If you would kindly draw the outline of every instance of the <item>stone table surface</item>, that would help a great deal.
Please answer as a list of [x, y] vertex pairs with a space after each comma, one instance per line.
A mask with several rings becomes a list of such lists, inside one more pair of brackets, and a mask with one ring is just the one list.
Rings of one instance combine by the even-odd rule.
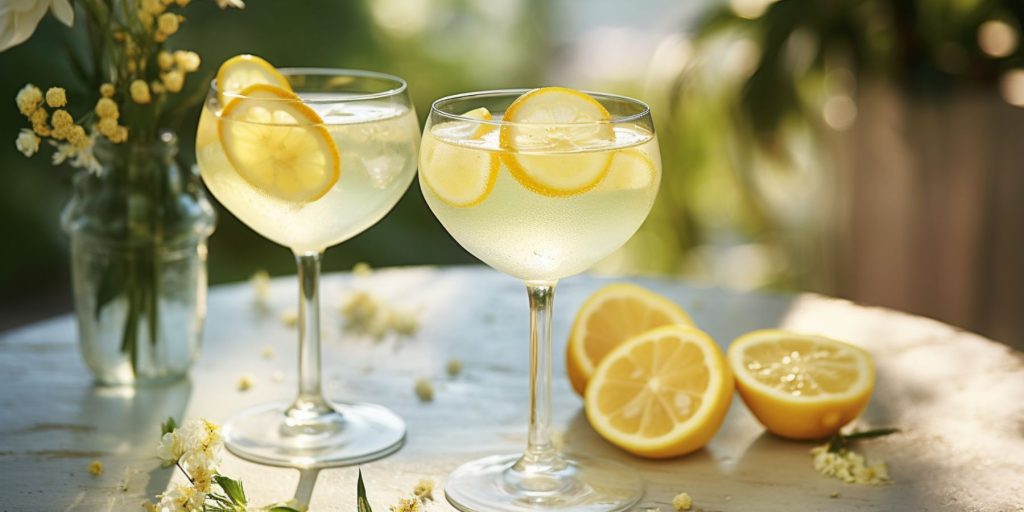
[[[685, 490], [702, 511], [851, 511], [1024, 510], [1024, 356], [1003, 345], [929, 319], [810, 294], [778, 295], [699, 287], [671, 278], [618, 278], [580, 276], [563, 280], [556, 292], [554, 424], [564, 435], [566, 450], [617, 459], [643, 475], [649, 485], [643, 504], [669, 512], [672, 495]], [[615, 279], [635, 282], [678, 301], [723, 348], [738, 335], [757, 328], [777, 327], [823, 334], [863, 346], [874, 355], [879, 376], [872, 402], [859, 421], [864, 426], [897, 426], [903, 433], [861, 445], [867, 459], [888, 461], [893, 483], [881, 486], [855, 486], [821, 476], [813, 470], [809, 444], [783, 440], [766, 433], [736, 396], [721, 431], [704, 450], [673, 460], [653, 461], [634, 458], [602, 440], [586, 423], [581, 402], [564, 376], [564, 344], [575, 312], [589, 294]], [[139, 504], [182, 479], [160, 465], [154, 455], [161, 420], [202, 416], [220, 423], [242, 408], [272, 400], [291, 399], [296, 385], [296, 332], [279, 317], [297, 306], [297, 283], [293, 276], [273, 279], [266, 307], [255, 307], [253, 286], [245, 283], [211, 288], [203, 350], [188, 379], [169, 386], [148, 388], [97, 388], [79, 357], [73, 317], [65, 316], [0, 334], [0, 511], [140, 511]], [[446, 475], [462, 462], [485, 455], [518, 451], [524, 445], [527, 419], [528, 315], [525, 291], [522, 283], [483, 267], [379, 269], [369, 276], [325, 275], [322, 288], [325, 393], [335, 399], [372, 401], [392, 408], [408, 421], [408, 441], [396, 455], [360, 466], [376, 511], [385, 511], [424, 477], [436, 480], [438, 489], [426, 511], [451, 511], [441, 489]], [[252, 504], [263, 504], [295, 498], [316, 511], [354, 511], [356, 467], [304, 471], [258, 465], [225, 453], [220, 472], [243, 480]], [[419, 312], [422, 324], [415, 337], [379, 341], [345, 335], [339, 305], [355, 290], [365, 290], [392, 305]], [[431, 378], [435, 388], [434, 402], [421, 403], [412, 390], [418, 378]], [[456, 378], [447, 377], [444, 366], [451, 357], [461, 359], [465, 370]], [[91, 477], [87, 467], [97, 459], [106, 471]], [[247, 375], [252, 389], [240, 392], [237, 381]]]

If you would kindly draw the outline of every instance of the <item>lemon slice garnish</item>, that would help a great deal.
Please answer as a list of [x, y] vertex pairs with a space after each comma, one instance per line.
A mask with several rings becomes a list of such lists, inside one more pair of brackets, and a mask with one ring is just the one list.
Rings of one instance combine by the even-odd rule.
[[578, 311], [569, 336], [566, 355], [567, 373], [574, 390], [582, 396], [595, 368], [606, 355], [625, 340], [656, 327], [675, 324], [693, 325], [693, 321], [684, 309], [668, 299], [637, 285], [625, 283], [615, 283], [602, 288], [590, 296]]
[[546, 87], [527, 92], [514, 101], [505, 111], [503, 120], [510, 123], [501, 126], [500, 145], [504, 151], [502, 158], [512, 174], [523, 186], [541, 194], [551, 196], [566, 196], [584, 192], [598, 184], [607, 173], [612, 160], [612, 153], [608, 151], [593, 151], [614, 142], [614, 130], [609, 123], [611, 116], [604, 106], [585, 93], [562, 87]]
[[733, 341], [728, 350], [728, 361], [735, 375], [738, 391], [752, 413], [770, 431], [779, 436], [796, 439], [818, 439], [828, 437], [859, 415], [868, 404], [874, 387], [875, 371], [870, 355], [861, 348], [824, 337], [778, 330], [761, 330], [746, 334]]
[[223, 63], [219, 69], [216, 78], [218, 98], [222, 107], [234, 95], [255, 84], [269, 84], [288, 91], [292, 90], [289, 82], [273, 65], [258, 56], [243, 54], [230, 58]]
[[596, 191], [634, 190], [647, 188], [656, 177], [657, 173], [656, 167], [647, 153], [639, 149], [633, 149], [616, 151], [613, 155], [610, 167], [606, 176], [595, 188]]
[[585, 398], [585, 413], [592, 427], [606, 440], [636, 455], [654, 458], [666, 458], [685, 454], [703, 447], [719, 429], [729, 408], [734, 388], [733, 378], [720, 349], [708, 335], [693, 327], [682, 325], [668, 325], [642, 333], [620, 344], [601, 361], [587, 387]]
[[218, 136], [227, 158], [235, 170], [250, 184], [268, 195], [284, 201], [303, 203], [315, 201], [328, 192], [340, 178], [340, 155], [337, 147], [318, 114], [303, 103], [299, 97], [290, 91], [269, 84], [254, 84], [244, 89], [228, 103], [221, 113], [218, 123]]
[[[420, 150], [420, 165], [422, 181], [437, 197], [450, 206], [465, 208], [479, 205], [489, 196], [496, 182], [501, 161], [495, 152], [461, 145], [457, 141], [478, 140], [494, 130], [493, 125], [468, 121], [451, 121], [433, 126], [423, 140]], [[491, 113], [485, 108], [477, 108], [466, 113], [461, 116], [479, 120], [491, 120]]]

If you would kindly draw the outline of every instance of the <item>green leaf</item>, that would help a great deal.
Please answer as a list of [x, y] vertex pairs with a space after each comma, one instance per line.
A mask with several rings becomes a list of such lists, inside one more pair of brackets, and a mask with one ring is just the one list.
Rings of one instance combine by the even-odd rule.
[[357, 512], [373, 512], [368, 501], [360, 468], [358, 475], [357, 488]]
[[214, 480], [224, 491], [235, 505], [247, 506], [247, 499], [245, 495], [243, 486], [241, 481], [231, 479], [222, 475], [214, 475]]
[[264, 509], [268, 512], [301, 512], [296, 509], [286, 506], [282, 506], [274, 506], [270, 508]]
[[165, 434], [172, 432], [178, 427], [173, 417], [168, 417], [166, 421], [161, 424], [161, 438]]
[[828, 452], [839, 452], [847, 448], [850, 443], [857, 441], [877, 438], [900, 432], [898, 428], [882, 428], [846, 434], [837, 433], [828, 441]]

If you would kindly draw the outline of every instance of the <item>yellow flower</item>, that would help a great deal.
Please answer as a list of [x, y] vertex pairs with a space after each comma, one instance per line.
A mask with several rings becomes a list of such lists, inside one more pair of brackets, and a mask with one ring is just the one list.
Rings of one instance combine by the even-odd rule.
[[118, 127], [117, 120], [113, 118], [109, 117], [103, 117], [97, 124], [97, 128], [100, 133], [109, 138], [110, 138], [116, 134]]
[[430, 381], [424, 378], [421, 378], [416, 380], [414, 387], [414, 392], [421, 402], [429, 402], [433, 401], [434, 395], [434, 388]]
[[174, 93], [180, 92], [184, 83], [184, 77], [183, 72], [176, 70], [161, 74], [161, 79], [169, 92]]
[[57, 108], [66, 106], [67, 102], [65, 89], [58, 87], [52, 87], [47, 90], [45, 98], [47, 105], [52, 108]]
[[136, 79], [130, 85], [130, 94], [133, 101], [139, 104], [147, 104], [151, 102], [151, 96], [149, 87], [144, 80]]
[[154, 95], [155, 94], [163, 94], [166, 92], [166, 88], [163, 83], [157, 80], [155, 80], [150, 83], [150, 87]]
[[55, 129], [64, 129], [69, 128], [73, 125], [74, 121], [71, 115], [66, 110], [61, 109], [54, 111], [51, 121], [52, 125]]
[[93, 460], [89, 465], [88, 469], [90, 474], [94, 476], [98, 476], [102, 474], [104, 468], [101, 462], [97, 460]]
[[176, 0], [176, 4], [180, 7], [184, 7], [188, 5], [190, 2], [190, 0]]
[[162, 32], [158, 31], [153, 35], [153, 37], [155, 42], [160, 43], [165, 42], [168, 36], [168, 35]]
[[48, 114], [45, 108], [39, 107], [33, 112], [29, 118], [33, 125], [45, 125], [48, 119]]
[[678, 494], [673, 498], [672, 503], [674, 509], [678, 511], [686, 511], [691, 510], [692, 504], [692, 499], [688, 493], [683, 492]]
[[95, 113], [102, 119], [106, 119], [108, 118], [116, 121], [119, 117], [119, 109], [116, 103], [108, 97], [103, 97], [98, 100], [94, 109]]
[[[148, 29], [153, 23], [153, 15], [148, 12], [144, 9], [139, 9], [138, 16], [143, 26]], [[126, 39], [126, 53], [131, 54], [131, 50], [127, 47], [127, 43], [131, 41]]]
[[67, 137], [69, 142], [77, 148], [80, 149], [86, 148], [92, 144], [92, 140], [86, 133], [83, 127], [79, 125], [75, 125], [71, 127]]
[[166, 8], [164, 4], [159, 0], [143, 0], [140, 2], [141, 10], [152, 16], [157, 16], [163, 14]]
[[101, 85], [99, 90], [102, 97], [105, 98], [110, 98], [114, 96], [115, 90], [113, 84], [109, 83], [105, 83]]
[[114, 143], [120, 143], [125, 141], [128, 137], [128, 128], [120, 125], [114, 135], [108, 136], [109, 140]]
[[424, 478], [419, 481], [413, 490], [413, 494], [422, 501], [429, 500], [433, 500], [434, 481], [429, 479]]
[[157, 25], [159, 32], [160, 32], [166, 35], [172, 35], [178, 31], [180, 19], [178, 15], [171, 13], [163, 13], [157, 19]]
[[199, 68], [201, 60], [198, 54], [194, 52], [178, 50], [174, 52], [173, 57], [179, 68], [183, 71], [187, 73], [195, 72]]
[[20, 112], [26, 116], [32, 115], [43, 99], [43, 95], [39, 88], [31, 84], [27, 84], [16, 94], [16, 102]]
[[170, 53], [166, 51], [160, 51], [157, 56], [157, 62], [160, 69], [166, 71], [171, 69], [174, 65], [175, 61], [175, 57]]
[[33, 131], [22, 128], [16, 140], [16, 148], [27, 157], [30, 157], [38, 151], [40, 142], [40, 138]]

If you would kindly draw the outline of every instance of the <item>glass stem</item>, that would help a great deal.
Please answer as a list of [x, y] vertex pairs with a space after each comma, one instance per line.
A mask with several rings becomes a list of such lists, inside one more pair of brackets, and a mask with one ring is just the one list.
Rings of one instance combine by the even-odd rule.
[[330, 412], [331, 408], [323, 398], [321, 384], [321, 367], [319, 305], [318, 290], [321, 255], [318, 251], [296, 254], [299, 284], [299, 302], [298, 317], [299, 339], [299, 394], [286, 413], [294, 419], [311, 419]]
[[556, 281], [528, 281], [526, 285], [530, 304], [530, 416], [527, 448], [516, 469], [528, 470], [535, 469], [548, 469], [559, 464], [560, 458], [551, 441], [551, 421], [552, 409], [551, 402], [552, 390], [552, 342], [551, 338], [553, 297]]

